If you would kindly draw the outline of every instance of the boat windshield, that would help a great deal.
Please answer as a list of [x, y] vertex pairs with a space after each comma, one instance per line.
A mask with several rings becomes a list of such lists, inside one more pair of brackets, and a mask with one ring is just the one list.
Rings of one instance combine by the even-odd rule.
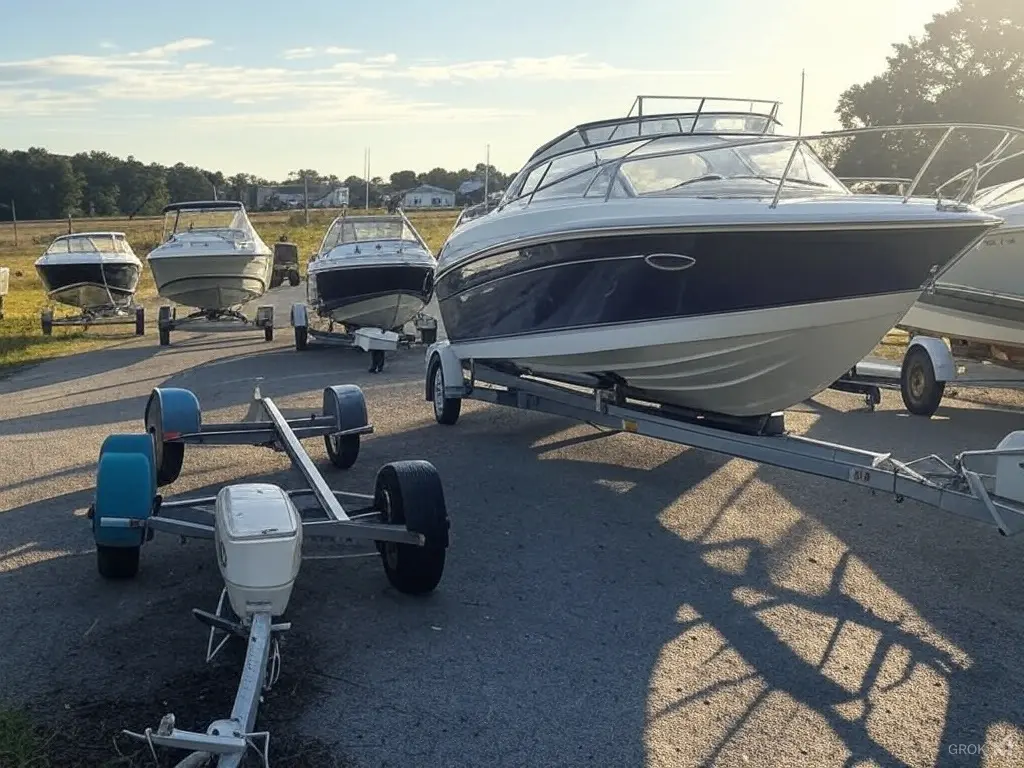
[[45, 254], [89, 253], [112, 254], [131, 254], [132, 250], [124, 238], [106, 234], [83, 234], [60, 238], [54, 241], [47, 249]]
[[972, 202], [979, 207], [986, 208], [999, 207], [1024, 203], [1024, 178], [979, 190]]
[[[846, 195], [852, 194], [831, 172], [820, 158], [803, 142], [793, 156], [796, 138], [766, 138], [739, 136], [686, 134], [623, 142], [573, 152], [529, 167], [509, 189], [505, 203], [526, 197], [530, 200], [577, 197], [613, 198], [646, 196], [749, 197], [771, 197], [785, 172], [785, 190]], [[787, 174], [785, 169], [792, 155], [793, 159]]]
[[400, 240], [422, 245], [416, 234], [402, 218], [381, 217], [341, 218], [335, 220], [325, 236], [321, 249], [324, 253], [340, 245], [383, 240]]
[[165, 234], [173, 235], [182, 233], [199, 231], [233, 239], [253, 237], [253, 228], [243, 208], [218, 209], [214, 208], [195, 208], [193, 209], [180, 209], [169, 211], [165, 214], [164, 228]]

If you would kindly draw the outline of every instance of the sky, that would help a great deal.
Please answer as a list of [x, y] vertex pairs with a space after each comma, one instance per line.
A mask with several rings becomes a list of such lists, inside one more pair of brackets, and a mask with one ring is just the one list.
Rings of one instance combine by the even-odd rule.
[[581, 122], [625, 115], [638, 93], [779, 100], [784, 132], [798, 131], [801, 70], [806, 70], [803, 133], [815, 133], [839, 126], [834, 111], [842, 90], [883, 72], [892, 44], [920, 34], [932, 15], [952, 8], [955, 0], [632, 0], [518, 0], [514, 2], [393, 0], [389, 3], [354, 3], [349, 0], [249, 0], [245, 2], [117, 0], [0, 0], [0, 148], [21, 150], [33, 146], [67, 154], [94, 149], [169, 165], [179, 161], [230, 174], [242, 172], [279, 180], [301, 167], [343, 177], [364, 174], [364, 150], [370, 148], [370, 175], [386, 178], [393, 170], [473, 167], [487, 158], [502, 172], [517, 171], [537, 147]]

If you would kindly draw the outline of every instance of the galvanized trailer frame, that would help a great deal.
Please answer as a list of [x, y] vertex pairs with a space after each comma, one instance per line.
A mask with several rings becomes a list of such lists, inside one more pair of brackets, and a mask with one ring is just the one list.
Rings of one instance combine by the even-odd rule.
[[206, 333], [215, 332], [232, 332], [237, 333], [262, 330], [265, 341], [272, 341], [274, 336], [274, 305], [259, 305], [253, 320], [236, 310], [197, 310], [179, 319], [177, 315], [177, 306], [166, 304], [158, 307], [158, 340], [160, 346], [170, 346], [170, 332], [177, 330]]
[[[111, 435], [103, 444], [97, 476], [97, 498], [89, 512], [99, 552], [116, 548], [135, 551], [135, 567], [114, 576], [132, 576], [137, 568], [139, 547], [159, 531], [187, 538], [215, 539], [213, 508], [216, 496], [166, 500], [155, 494], [161, 460], [156, 446], [195, 444], [249, 444], [269, 447], [285, 452], [309, 488], [287, 491], [291, 498], [313, 495], [325, 519], [302, 521], [304, 538], [371, 542], [382, 559], [388, 578], [399, 590], [419, 595], [435, 589], [443, 571], [449, 524], [439, 479], [433, 466], [424, 461], [392, 462], [379, 470], [374, 495], [333, 491], [300, 442], [303, 437], [359, 436], [371, 432], [361, 391], [353, 384], [324, 389], [324, 414], [288, 420], [271, 398], [262, 395], [258, 384], [246, 422], [202, 425], [196, 396], [188, 390], [155, 388], [146, 409], [147, 435]], [[274, 623], [270, 613], [256, 613], [239, 621], [223, 615], [226, 593], [224, 589], [214, 613], [193, 609], [193, 615], [210, 628], [207, 661], [213, 658], [231, 635], [246, 638], [248, 646], [231, 714], [210, 724], [205, 733], [177, 729], [173, 713], [164, 716], [158, 728], [125, 734], [147, 742], [156, 759], [155, 747], [191, 750], [192, 754], [178, 765], [200, 765], [214, 759], [218, 768], [236, 768], [251, 747], [267, 760], [270, 733], [253, 731], [262, 694], [275, 683], [281, 667], [276, 635], [290, 628], [290, 623]], [[101, 501], [119, 498], [129, 507], [147, 478], [152, 486], [140, 490], [156, 497], [150, 509], [117, 507], [110, 513]], [[360, 507], [346, 510], [341, 501], [344, 497], [360, 501]], [[118, 490], [101, 495], [101, 485], [121, 485]], [[225, 636], [215, 648], [213, 643], [218, 632]], [[110, 471], [104, 474], [104, 459], [111, 460]], [[183, 517], [175, 516], [175, 510], [190, 513]], [[334, 559], [361, 555], [330, 555]], [[196, 522], [197, 515], [210, 521]], [[144, 459], [152, 465], [147, 473]]]
[[[436, 422], [450, 426], [458, 420], [462, 399], [473, 399], [514, 408], [568, 417], [613, 431], [633, 433], [848, 483], [892, 494], [899, 503], [906, 497], [962, 517], [995, 526], [1002, 535], [1014, 535], [1024, 530], [1024, 498], [1001, 498], [990, 486], [994, 479], [999, 486], [999, 476], [986, 475], [967, 465], [977, 458], [1019, 459], [1011, 462], [1020, 473], [1019, 457], [1024, 457], [1024, 448], [963, 451], [951, 463], [935, 455], [900, 462], [889, 453], [879, 453], [787, 433], [782, 412], [755, 419], [738, 419], [674, 408], [643, 401], [627, 388], [601, 385], [587, 378], [534, 376], [522, 371], [502, 370], [480, 361], [459, 359], [456, 347], [444, 340], [431, 346], [426, 355], [425, 400], [432, 401]], [[1024, 433], [1012, 433], [1004, 442], [1020, 434], [1019, 444], [1024, 445]], [[919, 467], [928, 461], [936, 468], [930, 471]]]

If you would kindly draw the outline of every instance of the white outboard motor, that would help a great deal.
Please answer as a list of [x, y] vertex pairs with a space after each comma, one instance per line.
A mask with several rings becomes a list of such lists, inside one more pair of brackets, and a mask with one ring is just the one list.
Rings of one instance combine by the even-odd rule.
[[223, 487], [215, 499], [215, 543], [219, 568], [233, 612], [243, 621], [255, 614], [264, 612], [276, 617], [284, 614], [299, 570], [301, 560], [302, 520], [287, 493], [277, 485], [261, 483], [242, 483]]

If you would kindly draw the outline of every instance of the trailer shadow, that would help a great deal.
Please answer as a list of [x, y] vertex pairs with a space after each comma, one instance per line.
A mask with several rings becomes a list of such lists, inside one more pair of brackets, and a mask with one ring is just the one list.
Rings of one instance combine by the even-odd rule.
[[[977, 538], [979, 527], [905, 503], [898, 514], [885, 514], [889, 500], [846, 486], [628, 435], [602, 434], [576, 422], [495, 408], [468, 409], [454, 429], [430, 424], [368, 437], [356, 466], [346, 474], [328, 467], [315, 440], [307, 446], [329, 480], [347, 490], [370, 490], [377, 467], [395, 459], [426, 458], [440, 471], [454, 527], [448, 570], [437, 594], [418, 601], [388, 588], [377, 561], [306, 561], [288, 614], [296, 629], [286, 635], [280, 699], [269, 698], [260, 720], [273, 730], [276, 756], [288, 741], [326, 735], [334, 751], [362, 765], [565, 765], [712, 764], [749, 758], [754, 765], [890, 765], [981, 764], [980, 756], [949, 755], [947, 745], [985, 743], [991, 725], [1020, 726], [1020, 601], [1010, 580], [1022, 551], [1014, 540]], [[26, 602], [11, 611], [36, 618], [33, 627], [0, 625], [0, 678], [38, 711], [61, 700], [91, 755], [105, 754], [118, 727], [144, 728], [172, 709], [183, 727], [200, 727], [229, 708], [238, 669], [238, 655], [208, 669], [203, 666], [204, 632], [187, 614], [191, 607], [213, 608], [220, 585], [207, 541], [180, 546], [166, 536], [147, 546], [139, 579], [127, 584], [104, 584], [95, 575], [87, 523], [78, 516], [92, 493], [84, 491], [5, 512], [6, 531], [27, 530], [18, 520], [32, 519], [32, 537], [0, 536], [0, 590]], [[935, 420], [921, 433], [883, 427], [888, 414], [824, 414], [808, 431], [811, 436], [875, 449], [992, 445], [1008, 426], [980, 410], [959, 414], [957, 430]], [[244, 477], [298, 486], [298, 477], [280, 457]], [[226, 374], [201, 393], [219, 407], [244, 403]], [[366, 377], [422, 398], [418, 364], [415, 378]], [[209, 493], [209, 477], [187, 474], [182, 482], [192, 493]], [[267, 384], [275, 398], [291, 391], [286, 377]], [[311, 391], [311, 377], [296, 380], [296, 395]], [[368, 386], [371, 412], [383, 406]], [[102, 724], [84, 736], [90, 718]], [[884, 435], [899, 431], [896, 446]]]
[[[0, 420], [0, 436], [63, 430], [122, 422], [127, 413], [141, 425], [145, 406], [152, 387], [183, 387], [195, 390], [203, 410], [244, 405], [251, 400], [255, 383], [264, 378], [268, 395], [286, 397], [311, 391], [311, 383], [371, 386], [402, 384], [422, 378], [422, 355], [416, 350], [403, 350], [389, 358], [389, 365], [382, 374], [368, 374], [368, 357], [346, 349], [333, 360], [335, 370], [324, 370], [324, 356], [296, 353], [292, 348], [278, 347], [268, 351], [245, 345], [243, 349], [235, 354], [199, 363], [176, 373], [123, 381], [120, 387], [140, 389], [140, 384], [147, 384], [143, 392], [135, 396], [73, 404], [60, 409]], [[26, 404], [35, 405], [49, 401], [67, 401], [70, 395], [65, 391], [25, 399]], [[94, 397], [108, 391], [110, 387], [75, 390], [74, 397]], [[32, 381], [38, 386], [53, 384], [50, 377], [41, 377]], [[187, 351], [184, 347], [166, 354]], [[210, 350], [219, 350], [224, 347], [211, 346]]]
[[142, 344], [134, 337], [107, 346], [102, 349], [47, 359], [36, 363], [28, 363], [0, 375], [0, 397], [46, 385], [58, 384], [99, 375], [141, 363], [156, 354], [159, 348], [156, 343]]

